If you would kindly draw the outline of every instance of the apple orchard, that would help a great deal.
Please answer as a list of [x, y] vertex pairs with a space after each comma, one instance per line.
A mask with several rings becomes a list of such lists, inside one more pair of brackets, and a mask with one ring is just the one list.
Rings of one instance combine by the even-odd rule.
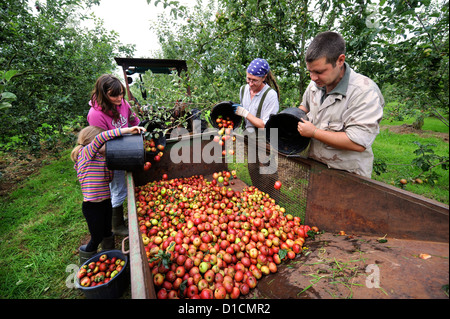
[[[318, 232], [317, 228], [301, 224], [301, 218], [288, 213], [267, 194], [252, 186], [246, 187], [241, 191], [232, 190], [228, 185], [236, 177], [234, 172], [223, 171], [214, 173], [210, 182], [201, 175], [184, 178], [167, 179], [165, 174], [161, 180], [148, 183], [135, 189], [136, 202], [139, 226], [148, 261], [153, 277], [153, 281], [158, 298], [221, 299], [230, 298], [235, 299], [248, 294], [262, 276], [277, 272], [278, 267], [285, 259], [292, 259], [302, 252], [302, 247], [309, 234]], [[281, 185], [276, 185], [276, 189], [280, 189]]]

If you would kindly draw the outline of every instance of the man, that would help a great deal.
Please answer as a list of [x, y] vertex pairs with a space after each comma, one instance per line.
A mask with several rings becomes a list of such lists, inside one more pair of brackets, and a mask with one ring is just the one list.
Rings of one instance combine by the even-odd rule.
[[384, 99], [377, 85], [370, 79], [353, 71], [345, 61], [345, 41], [340, 35], [334, 32], [325, 32], [317, 35], [313, 40], [306, 53], [306, 64], [312, 80], [304, 94], [300, 108], [307, 113], [309, 121], [298, 122], [298, 131], [302, 136], [311, 137], [309, 157], [326, 164], [331, 168], [343, 170], [371, 178], [374, 157], [371, 146], [379, 132], [379, 124], [383, 116]]

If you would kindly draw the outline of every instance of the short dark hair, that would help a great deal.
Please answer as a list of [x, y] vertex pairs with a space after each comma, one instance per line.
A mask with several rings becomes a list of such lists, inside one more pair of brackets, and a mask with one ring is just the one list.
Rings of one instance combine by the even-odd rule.
[[309, 46], [306, 52], [305, 60], [309, 63], [326, 56], [326, 62], [331, 63], [334, 67], [336, 64], [336, 62], [341, 54], [345, 54], [346, 48], [345, 41], [341, 35], [335, 32], [328, 31], [320, 33], [315, 37]]

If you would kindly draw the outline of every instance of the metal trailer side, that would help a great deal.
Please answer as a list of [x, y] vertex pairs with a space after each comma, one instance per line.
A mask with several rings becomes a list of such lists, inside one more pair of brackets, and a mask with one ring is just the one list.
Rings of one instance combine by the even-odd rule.
[[[278, 153], [279, 178], [284, 181], [283, 188], [295, 177], [296, 183], [291, 185], [293, 190], [299, 189], [301, 196], [297, 199], [299, 204], [304, 201], [305, 224], [317, 226], [326, 233], [312, 241], [309, 248], [310, 252], [287, 268], [280, 267], [280, 272], [266, 277], [277, 276], [284, 278], [287, 286], [278, 285], [278, 289], [269, 286], [273, 279], [263, 278], [258, 285], [252, 297], [259, 298], [330, 298], [329, 289], [319, 284], [331, 283], [324, 280], [311, 285], [311, 265], [333, 260], [339, 264], [358, 256], [362, 273], [369, 264], [381, 265], [384, 276], [383, 289], [356, 288], [364, 285], [364, 278], [360, 278], [351, 296], [357, 298], [440, 298], [445, 296], [439, 289], [440, 285], [448, 284], [449, 206], [380, 182], [345, 172], [329, 169], [322, 164], [305, 158], [290, 157]], [[189, 161], [181, 163], [173, 163], [167, 155], [148, 172], [127, 172], [128, 196], [129, 233], [132, 298], [156, 298], [155, 290], [139, 230], [134, 197], [135, 187], [160, 178], [163, 173], [167, 173], [169, 178], [184, 177], [201, 174], [210, 176], [213, 172], [227, 170], [227, 164], [223, 160], [221, 154], [216, 157], [217, 162], [206, 163], [200, 154], [192, 152], [200, 144], [202, 152], [210, 150], [213, 135], [199, 134], [179, 139], [168, 139], [165, 153], [190, 149]], [[433, 257], [427, 261], [417, 257], [422, 252], [429, 252]], [[383, 246], [375, 240], [387, 234], [388, 244]], [[345, 231], [347, 237], [335, 235], [340, 231]], [[336, 289], [337, 296], [344, 294], [341, 290]], [[330, 261], [323, 273], [330, 270]], [[306, 291], [302, 294], [298, 294], [302, 289]], [[281, 173], [287, 169], [289, 174]], [[327, 278], [335, 274], [319, 278]]]

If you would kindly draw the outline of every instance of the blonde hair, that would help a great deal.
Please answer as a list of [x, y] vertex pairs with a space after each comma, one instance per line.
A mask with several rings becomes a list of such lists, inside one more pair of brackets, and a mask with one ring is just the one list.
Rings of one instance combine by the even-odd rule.
[[78, 154], [82, 147], [84, 147], [93, 141], [96, 136], [105, 130], [99, 127], [95, 126], [89, 126], [84, 128], [79, 132], [77, 140], [77, 146], [72, 150], [71, 154], [71, 158], [73, 162], [77, 162], [78, 156]]

